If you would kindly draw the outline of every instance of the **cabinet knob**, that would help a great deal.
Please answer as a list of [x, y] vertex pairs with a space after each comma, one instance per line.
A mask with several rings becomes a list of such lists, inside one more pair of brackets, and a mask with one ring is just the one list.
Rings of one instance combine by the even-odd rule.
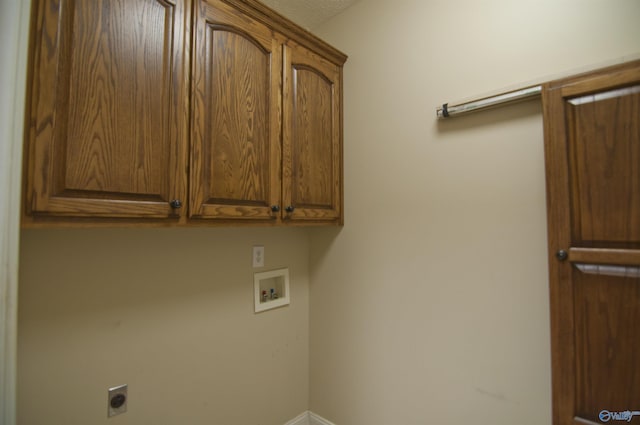
[[271, 211], [275, 213], [279, 212], [280, 210], [280, 209], [279, 205], [272, 205], [271, 207]]
[[286, 207], [285, 210], [288, 213], [290, 213], [294, 212], [295, 208], [293, 205], [290, 205]]
[[557, 251], [556, 256], [557, 259], [561, 261], [565, 261], [568, 257], [568, 254], [566, 250], [560, 249], [562, 250]]
[[171, 200], [170, 203], [171, 208], [176, 209], [178, 209], [182, 207], [182, 203], [180, 200], [174, 199], [175, 200]]

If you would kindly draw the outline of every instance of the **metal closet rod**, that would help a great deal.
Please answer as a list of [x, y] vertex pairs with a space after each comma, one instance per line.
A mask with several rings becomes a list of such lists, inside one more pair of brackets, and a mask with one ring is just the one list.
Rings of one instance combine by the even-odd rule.
[[466, 102], [453, 105], [446, 103], [436, 109], [437, 117], [441, 119], [452, 117], [480, 110], [515, 102], [521, 101], [540, 96], [542, 89], [542, 85], [537, 85], [506, 92], [496, 95]]

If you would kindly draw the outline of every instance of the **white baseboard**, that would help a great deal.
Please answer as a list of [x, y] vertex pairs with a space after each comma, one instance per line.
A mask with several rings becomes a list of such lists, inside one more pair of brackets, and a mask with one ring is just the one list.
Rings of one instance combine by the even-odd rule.
[[289, 421], [285, 424], [283, 425], [310, 425], [309, 418], [309, 411], [306, 411], [299, 415], [295, 418]]
[[309, 425], [335, 425], [335, 424], [312, 412], [308, 412], [309, 414]]
[[299, 415], [295, 418], [287, 422], [285, 425], [336, 425], [331, 422], [312, 412], [306, 411]]

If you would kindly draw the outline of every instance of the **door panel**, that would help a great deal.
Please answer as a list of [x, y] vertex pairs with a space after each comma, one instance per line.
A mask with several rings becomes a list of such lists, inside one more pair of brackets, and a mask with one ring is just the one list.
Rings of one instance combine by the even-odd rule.
[[303, 66], [293, 66], [294, 98], [295, 120], [292, 135], [296, 142], [292, 148], [294, 168], [292, 191], [292, 202], [299, 207], [305, 206], [314, 207], [331, 206], [333, 201], [332, 184], [332, 110], [331, 106], [332, 94], [332, 83], [314, 69]]
[[581, 245], [600, 244], [636, 243], [640, 242], [640, 196], [640, 146], [637, 139], [640, 132], [640, 109], [640, 84], [567, 99], [567, 120], [569, 127], [570, 154], [573, 161], [573, 218], [575, 243]]
[[186, 198], [186, 171], [183, 166], [186, 138], [187, 111], [183, 104], [186, 73], [184, 22], [189, 5], [184, 1], [137, 0], [133, 1], [91, 1], [67, 0], [41, 2], [37, 22], [31, 108], [31, 171], [33, 190], [28, 194], [30, 213], [44, 215], [123, 217], [177, 217], [181, 212], [170, 207], [170, 200]]
[[219, 3], [200, 3], [196, 17], [197, 25], [194, 96], [194, 128], [192, 140], [190, 217], [221, 219], [229, 218], [256, 219], [276, 218], [270, 207], [279, 204], [279, 112], [278, 88], [280, 81], [281, 58], [278, 43], [268, 28], [247, 17], [243, 18], [229, 6]]
[[[574, 299], [576, 371], [576, 416], [598, 422], [599, 412], [605, 409], [611, 411], [640, 410], [638, 394], [640, 394], [640, 369], [637, 365], [640, 357], [640, 330], [637, 325], [640, 321], [640, 282], [637, 277], [624, 277], [626, 268], [618, 267], [623, 276], [603, 274], [608, 269], [600, 267], [597, 274], [588, 274], [574, 267], [572, 273], [574, 288]], [[616, 273], [616, 268], [610, 268], [610, 273]], [[640, 417], [635, 420], [640, 423]]]
[[553, 421], [556, 425], [601, 423], [621, 418], [632, 423], [640, 423], [640, 68], [640, 61], [550, 83], [544, 86], [543, 98], [547, 192], [552, 347]]
[[283, 165], [284, 169], [283, 184], [284, 204], [293, 207], [286, 217], [292, 220], [337, 220], [341, 218], [342, 195], [341, 191], [342, 167], [340, 107], [340, 72], [338, 67], [325, 61], [314, 55], [306, 49], [292, 42], [285, 49], [285, 83], [284, 94], [285, 120], [283, 142], [284, 150]]

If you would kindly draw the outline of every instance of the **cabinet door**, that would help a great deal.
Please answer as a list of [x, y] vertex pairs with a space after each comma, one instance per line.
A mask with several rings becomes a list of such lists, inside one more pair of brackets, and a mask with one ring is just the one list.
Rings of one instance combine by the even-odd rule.
[[196, 35], [195, 40], [193, 95], [193, 119], [190, 182], [190, 217], [206, 219], [224, 219], [269, 220], [277, 217], [280, 201], [279, 175], [280, 171], [280, 124], [281, 44], [267, 27], [219, 0], [198, 1], [195, 16]]
[[33, 48], [27, 174], [27, 214], [47, 216], [179, 218], [183, 210], [171, 206], [173, 200], [185, 201], [186, 191], [186, 169], [185, 165], [188, 107], [186, 92], [188, 41], [184, 31], [190, 5], [187, 0], [44, 0], [33, 2], [36, 9]]
[[323, 59], [305, 48], [290, 41], [285, 48], [285, 60], [283, 148], [283, 201], [286, 216], [289, 220], [342, 222], [342, 133], [341, 110], [341, 67]]

